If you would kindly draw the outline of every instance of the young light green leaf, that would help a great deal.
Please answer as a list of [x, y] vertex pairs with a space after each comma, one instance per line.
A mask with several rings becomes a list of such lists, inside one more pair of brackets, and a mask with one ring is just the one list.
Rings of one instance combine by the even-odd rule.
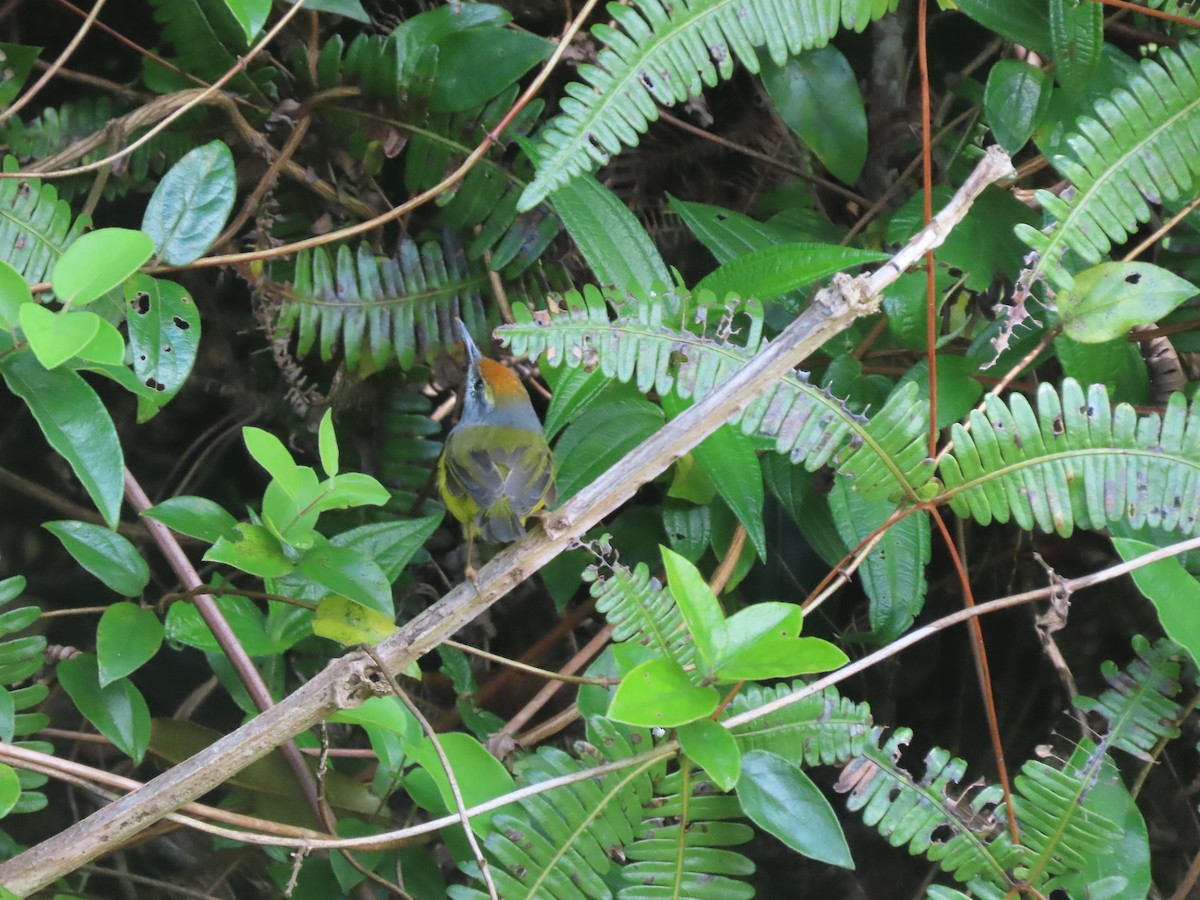
[[708, 584], [695, 566], [683, 557], [665, 547], [660, 547], [669, 589], [677, 604], [699, 652], [705, 663], [710, 666], [725, 655], [727, 649], [724, 616], [719, 603]]
[[[142, 228], [153, 240], [154, 247], [160, 259], [171, 265], [187, 265], [203, 255], [223, 229], [236, 197], [236, 180], [234, 163], [230, 149], [219, 139], [187, 152], [165, 175], [155, 190], [146, 208]], [[227, 3], [249, 1], [245, 0], [226, 0]]]
[[353, 549], [335, 545], [318, 536], [314, 544], [300, 559], [297, 564], [298, 571], [305, 577], [321, 585], [336, 594], [342, 595], [363, 606], [394, 619], [395, 613], [389, 582], [380, 568], [375, 562]]
[[844, 834], [832, 807], [811, 779], [800, 769], [782, 757], [766, 751], [752, 750], [742, 757], [741, 775], [737, 785], [737, 795], [743, 810], [753, 822], [772, 834], [792, 849], [812, 859], [854, 870], [854, 864]]
[[387, 490], [377, 479], [362, 473], [349, 472], [333, 476], [319, 485], [316, 498], [310, 508], [316, 512], [334, 509], [344, 509], [367, 505], [380, 506], [388, 502], [391, 496]]
[[[125, 358], [125, 342], [117, 328], [106, 320], [100, 318], [98, 331], [87, 344], [76, 354], [80, 360], [113, 367], [123, 366]], [[93, 315], [86, 311], [72, 311], [68, 316]]]
[[[448, 760], [466, 806], [470, 807], [504, 795], [516, 787], [514, 780], [502, 763], [471, 736], [460, 732], [448, 732], [437, 736], [442, 749]], [[450, 809], [458, 808], [442, 763], [430, 739], [426, 737], [412, 749], [411, 755], [435, 783], [443, 803]], [[477, 816], [471, 819], [473, 829], [482, 835], [490, 831], [492, 818], [499, 813], [520, 813], [514, 805]]]
[[1134, 325], [1152, 323], [1173, 310], [1183, 302], [1200, 292], [1196, 286], [1161, 267], [1141, 262], [1110, 262], [1096, 265], [1074, 276], [1074, 289], [1057, 293], [1056, 301], [1065, 333], [1075, 340], [1084, 343], [1100, 343], [1125, 335]]
[[714, 687], [694, 685], [684, 670], [674, 660], [659, 658], [640, 664], [622, 678], [607, 714], [611, 719], [628, 724], [649, 727], [674, 727], [709, 716], [717, 707], [721, 697]]
[[280, 485], [283, 490], [294, 500], [297, 496], [301, 479], [300, 468], [284, 444], [274, 435], [257, 427], [249, 426], [243, 429], [244, 441], [250, 454]]
[[0, 764], [0, 819], [8, 815], [12, 810], [21, 794], [22, 788], [16, 772], [8, 764]]
[[730, 731], [711, 719], [704, 718], [678, 727], [676, 735], [684, 752], [690, 760], [702, 768], [718, 787], [725, 791], [731, 790], [737, 785], [741, 771], [741, 754], [736, 740]]
[[29, 286], [22, 275], [6, 261], [0, 259], [0, 328], [12, 334], [20, 322], [20, 310], [23, 305], [32, 303], [33, 299]]
[[[1139, 590], [1155, 606], [1164, 631], [1168, 637], [1185, 648], [1195, 662], [1200, 663], [1200, 582], [1176, 559], [1166, 559], [1136, 569], [1130, 574]], [[1141, 541], [1123, 538], [1113, 538], [1113, 545], [1124, 561], [1130, 561], [1159, 548]]]
[[832, 44], [824, 47], [807, 50], [785, 62], [783, 66], [776, 66], [763, 54], [762, 80], [781, 118], [815, 154], [832, 174], [846, 184], [855, 184], [867, 159], [867, 119], [856, 76], [844, 56]]
[[338, 474], [339, 466], [339, 450], [332, 420], [332, 409], [328, 409], [323, 416], [319, 426], [318, 435], [318, 448], [322, 467], [326, 475], [331, 478]]
[[253, 575], [265, 578], [279, 578], [292, 571], [294, 565], [284, 554], [278, 540], [265, 527], [249, 523], [237, 523], [236, 530], [238, 537], [232, 541], [222, 535], [202, 557], [207, 561], [227, 564]]
[[198, 309], [184, 288], [176, 283], [139, 274], [126, 281], [124, 291], [130, 346], [133, 353], [133, 369], [140, 382], [154, 390], [153, 401], [144, 404], [139, 396], [139, 421], [143, 421], [160, 408], [176, 395], [192, 371], [201, 338], [201, 321]]
[[984, 96], [984, 106], [986, 118], [998, 143], [1010, 154], [1014, 154], [1026, 144], [1038, 123], [1049, 107], [1052, 90], [1051, 78], [1039, 68], [1026, 62], [1013, 60], [1000, 60], [990, 70]]
[[103, 228], [80, 236], [66, 249], [53, 268], [51, 276], [51, 285], [55, 294], [65, 307], [82, 306], [92, 302], [119, 285], [149, 259], [154, 251], [154, 242], [144, 231], [116, 228]]
[[112, 421], [107, 410], [94, 391], [77, 373], [64, 369], [47, 370], [29, 353], [18, 353], [0, 360], [0, 373], [11, 391], [25, 401], [49, 443], [69, 464], [110, 527], [116, 527], [123, 494], [123, 453]]
[[71, 659], [59, 661], [56, 670], [58, 680], [82, 715], [118, 748], [136, 763], [140, 763], [150, 740], [150, 714], [144, 697], [128, 679], [122, 679], [101, 687], [96, 655], [82, 654]]
[[100, 331], [101, 317], [86, 311], [56, 313], [35, 303], [22, 305], [19, 311], [20, 327], [31, 349], [41, 365], [48, 370], [56, 368], [82, 351]]
[[154, 611], [128, 602], [119, 602], [109, 606], [101, 617], [97, 627], [97, 651], [99, 683], [102, 688], [135, 671], [152, 658], [158, 651], [164, 637], [164, 627]]
[[722, 681], [754, 681], [834, 670], [848, 663], [847, 655], [834, 645], [820, 638], [795, 637], [772, 633], [765, 635], [752, 645], [740, 651], [732, 652], [715, 668], [714, 677]]
[[138, 596], [149, 582], [148, 566], [135, 548], [126, 538], [107, 528], [79, 521], [63, 520], [46, 522], [42, 526], [54, 534], [77, 562], [115, 592], [127, 597]]
[[237, 540], [237, 520], [220, 505], [206, 498], [195, 496], [180, 496], [166, 500], [142, 512], [143, 516], [157, 520], [178, 533], [212, 543], [222, 538], [229, 540]]

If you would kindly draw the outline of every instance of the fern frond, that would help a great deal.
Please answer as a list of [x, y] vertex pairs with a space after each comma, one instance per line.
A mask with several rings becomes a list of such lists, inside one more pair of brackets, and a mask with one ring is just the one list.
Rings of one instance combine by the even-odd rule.
[[971, 882], [971, 889], [980, 896], [1002, 898], [1014, 885], [1011, 871], [1031, 858], [1027, 849], [1013, 844], [992, 813], [1002, 794], [996, 787], [950, 796], [951, 785], [957, 785], [966, 772], [966, 761], [951, 757], [947, 751], [935, 747], [925, 758], [925, 774], [918, 781], [897, 763], [902, 749], [911, 739], [912, 731], [898, 728], [881, 747], [883, 729], [875, 727], [861, 755], [854, 758], [844, 768], [833, 790], [847, 795], [847, 807], [853, 811], [861, 811], [864, 821], [878, 830], [892, 846], [907, 846], [911, 854], [923, 854], [960, 882]]
[[[0, 131], [0, 143], [5, 143], [16, 157], [24, 162], [45, 160], [79, 141], [106, 130], [114, 119], [122, 115], [124, 110], [115, 108], [108, 96], [64, 103], [57, 107], [45, 108], [38, 117], [28, 122], [13, 120]], [[156, 136], [120, 162], [120, 172], [105, 182], [103, 196], [110, 200], [132, 192], [150, 192], [156, 185], [155, 176], [159, 176], [186, 153], [208, 139], [208, 112], [201, 108], [189, 112], [169, 130]], [[89, 190], [96, 179], [91, 173], [55, 180], [54, 185], [64, 200]], [[72, 162], [87, 164], [107, 155], [113, 149], [105, 143], [92, 151], [73, 158]], [[128, 140], [136, 139], [144, 128], [126, 136]]]
[[[0, 613], [0, 692], [8, 695], [3, 705], [10, 710], [11, 733], [2, 737], [16, 746], [51, 754], [55, 752], [52, 744], [44, 741], [29, 741], [20, 739], [39, 732], [49, 724], [49, 717], [40, 712], [26, 712], [46, 699], [49, 692], [47, 685], [36, 683], [17, 689], [6, 687], [24, 681], [44, 667], [47, 642], [40, 634], [11, 639], [6, 636], [26, 629], [39, 618], [41, 611], [37, 606], [23, 606]], [[19, 768], [16, 772], [21, 793], [8, 815], [40, 811], [48, 805], [46, 796], [36, 789], [48, 782], [48, 776]], [[0, 580], [0, 607], [6, 606], [23, 592], [26, 580], [20, 576]]]
[[1070, 289], [1075, 282], [1064, 266], [1064, 255], [1069, 249], [1089, 263], [1099, 263], [1113, 244], [1120, 244], [1151, 216], [1150, 205], [1192, 197], [1200, 172], [1200, 41], [1181, 42], [1177, 52], [1163, 47], [1159, 60], [1145, 60], [1126, 85], [1095, 105], [1092, 116], [1082, 117], [1067, 140], [1076, 158], [1056, 157], [1053, 164], [1074, 184], [1074, 196], [1065, 200], [1045, 191], [1037, 191], [1038, 203], [1058, 221], [1045, 233], [1021, 224], [1016, 233], [1039, 254], [1030, 272], [1029, 284], [1039, 275], [1047, 277], [1058, 289]]
[[1072, 703], [1076, 708], [1103, 716], [1110, 729], [1100, 738], [1102, 745], [1116, 747], [1148, 762], [1153, 761], [1151, 751], [1159, 739], [1180, 736], [1179, 719], [1183, 708], [1172, 699], [1179, 691], [1181, 649], [1171, 641], [1162, 638], [1152, 646], [1143, 636], [1134, 636], [1133, 644], [1137, 657], [1124, 669], [1120, 669], [1111, 661], [1105, 661], [1101, 670], [1110, 687], [1097, 698], [1077, 696]]
[[684, 668], [694, 663], [695, 646], [678, 607], [670, 593], [663, 590], [659, 580], [651, 577], [647, 565], [642, 562], [632, 571], [618, 563], [611, 566], [610, 574], [601, 575], [596, 566], [588, 567], [583, 578], [594, 580], [590, 593], [596, 600], [596, 608], [613, 628], [612, 639], [616, 642], [632, 641], [651, 648], [659, 655], [673, 660]]
[[[500, 864], [491, 871], [501, 896], [507, 899], [612, 898], [609, 884], [616, 875], [633, 884], [619, 891], [619, 898], [659, 896], [663, 885], [670, 885], [676, 897], [701, 899], [716, 896], [747, 899], [754, 891], [739, 878], [754, 871], [752, 862], [730, 848], [749, 841], [754, 831], [742, 824], [725, 821], [742, 815], [733, 797], [706, 796], [709, 784], [694, 778], [690, 781], [686, 821], [679, 821], [683, 812], [682, 781], [679, 772], [667, 777], [662, 759], [571, 783], [554, 791], [522, 798], [519, 803], [528, 820], [501, 813], [494, 818], [495, 829], [485, 837], [484, 848]], [[534, 784], [563, 776], [578, 775], [602, 763], [626, 759], [650, 747], [650, 734], [597, 717], [588, 720], [589, 743], [577, 744], [580, 760], [554, 748], [543, 748], [521, 763], [521, 779]], [[451, 897], [476, 898], [485, 895], [472, 889], [451, 888]]]
[[761, 68], [755, 48], [764, 47], [776, 65], [805, 49], [826, 45], [841, 26], [859, 31], [897, 6], [896, 0], [677, 0], [635, 0], [629, 7], [610, 2], [606, 9], [620, 28], [596, 24], [591, 32], [604, 46], [593, 65], [580, 66], [579, 73], [584, 82], [568, 84], [559, 115], [542, 130], [537, 178], [522, 195], [518, 209], [529, 209], [570, 179], [607, 162], [625, 146], [636, 146], [640, 136], [657, 117], [657, 106], [682, 102], [732, 75], [735, 58], [754, 74]]
[[958, 424], [953, 426], [953, 449], [940, 463], [939, 473], [946, 488], [943, 496], [959, 516], [971, 516], [982, 524], [1013, 519], [1023, 529], [1039, 528], [1068, 536], [1076, 527], [1099, 529], [1114, 521], [1125, 519], [1134, 527], [1150, 526], [1191, 536], [1200, 524], [1200, 398], [1189, 407], [1181, 394], [1173, 394], [1162, 418], [1155, 414], [1140, 416], [1126, 403], [1111, 410], [1104, 385], [1091, 385], [1086, 394], [1075, 380], [1063, 379], [1061, 399], [1052, 384], [1039, 386], [1036, 414], [1022, 394], [1011, 395], [1008, 405], [993, 395], [986, 398], [986, 411], [970, 413], [970, 431]]
[[[513, 304], [515, 324], [499, 328], [497, 333], [518, 355], [545, 356], [550, 365], [597, 366], [608, 376], [635, 383], [640, 391], [675, 392], [685, 399], [699, 399], [716, 389], [757, 352], [763, 344], [762, 306], [756, 301], [743, 301], [736, 311], [743, 340], [737, 344], [727, 336], [711, 337], [665, 326], [665, 303], [647, 294], [628, 298], [587, 285], [582, 294], [572, 291], [562, 298], [563, 311], [546, 317]], [[930, 475], [933, 463], [926, 459], [924, 441], [926, 408], [912, 382], [894, 392], [882, 410], [869, 421], [849, 411], [844, 404], [799, 374], [780, 379], [730, 421], [748, 434], [755, 433], [774, 440], [776, 449], [812, 471], [832, 462], [853, 479], [856, 489], [871, 499], [914, 493]], [[726, 306], [702, 306], [695, 312], [694, 321], [712, 319], [717, 335], [734, 331], [715, 324], [733, 320]], [[620, 317], [610, 322], [607, 301], [617, 307]]]
[[304, 356], [318, 344], [321, 359], [330, 360], [339, 346], [349, 369], [365, 375], [382, 368], [394, 357], [407, 370], [420, 358], [433, 357], [456, 343], [451, 324], [459, 316], [477, 341], [486, 342], [487, 323], [481, 290], [487, 285], [487, 276], [480, 266], [469, 264], [448, 234], [441, 245], [431, 242], [418, 246], [413, 240], [403, 239], [396, 258], [378, 259], [362, 244], [355, 253], [344, 245], [337, 250], [336, 263], [323, 247], [298, 255], [292, 285], [266, 281], [259, 287], [265, 297], [278, 303], [276, 326], [282, 333], [297, 330], [297, 356]]
[[[68, 246], [91, 225], [90, 216], [81, 216], [72, 223], [70, 206], [66, 201], [60, 200], [56, 188], [49, 184], [43, 185], [39, 179], [9, 178], [0, 180], [0, 258], [9, 263], [30, 283], [46, 281], [53, 266]], [[4, 172], [9, 173], [20, 171], [15, 157], [5, 156], [3, 164]]]
[[[833, 686], [732, 730], [742, 752], [759, 749], [775, 753], [800, 765], [842, 765], [852, 758], [862, 754], [871, 730], [872, 718], [868, 704], [854, 702], [840, 695]], [[759, 708], [781, 697], [792, 694], [805, 686], [801, 680], [788, 685], [782, 684], [768, 687], [747, 683], [727, 708], [728, 717]]]

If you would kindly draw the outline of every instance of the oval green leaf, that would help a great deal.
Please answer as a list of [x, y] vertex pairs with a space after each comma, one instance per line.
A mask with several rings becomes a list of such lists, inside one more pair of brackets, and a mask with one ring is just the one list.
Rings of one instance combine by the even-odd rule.
[[781, 118], [813, 152], [833, 175], [846, 184], [855, 184], [867, 159], [867, 119], [856, 76], [842, 52], [830, 45], [818, 49], [806, 50], [779, 67], [764, 59], [762, 70], [762, 80]]
[[987, 120], [998, 143], [1010, 154], [1014, 154], [1024, 146], [1049, 106], [1052, 89], [1051, 78], [1039, 68], [1026, 62], [1011, 60], [1000, 60], [990, 70], [984, 96], [984, 107]]
[[772, 834], [792, 849], [812, 859], [849, 869], [855, 868], [844, 834], [832, 807], [814, 783], [804, 772], [782, 757], [765, 751], [753, 750], [743, 755], [741, 774], [736, 789], [743, 810], [753, 822]]
[[5, 817], [12, 810], [20, 796], [22, 789], [16, 773], [9, 765], [0, 763], [0, 818]]
[[284, 554], [278, 540], [264, 527], [248, 523], [238, 523], [236, 527], [237, 539], [229, 540], [224, 537], [219, 538], [204, 556], [205, 561], [225, 563], [255, 576], [266, 578], [282, 577], [292, 571], [294, 565]]
[[129, 597], [140, 595], [149, 580], [148, 566], [133, 545], [120, 534], [98, 525], [71, 520], [45, 522], [42, 526], [55, 535], [76, 561], [116, 593]]
[[66, 306], [82, 306], [95, 300], [119, 285], [138, 270], [154, 253], [154, 243], [151, 236], [142, 231], [117, 228], [104, 228], [82, 235], [69, 246], [54, 266], [51, 276], [51, 285], [56, 296]]
[[95, 392], [77, 373], [64, 369], [47, 370], [29, 353], [19, 353], [0, 362], [0, 373], [11, 391], [26, 402], [50, 445], [68, 462], [110, 527], [116, 526], [123, 496], [123, 453], [111, 417]]
[[59, 662], [56, 670], [59, 681], [83, 716], [117, 747], [137, 763], [141, 761], [150, 740], [150, 714], [144, 697], [128, 679], [121, 679], [104, 687], [100, 686], [97, 658], [90, 654], [82, 654], [74, 658]]
[[164, 636], [164, 627], [153, 610], [139, 607], [132, 603], [120, 602], [111, 605], [101, 617], [97, 627], [97, 650], [99, 681], [102, 688], [134, 672], [155, 655], [160, 647]]
[[19, 325], [20, 310], [23, 305], [32, 303], [33, 299], [29, 286], [22, 275], [8, 262], [0, 259], [0, 328], [11, 333]]
[[159, 258], [172, 265], [186, 265], [201, 257], [209, 248], [224, 226], [236, 198], [235, 166], [230, 149], [219, 139], [187, 152], [164, 176], [155, 190], [146, 208], [142, 228], [152, 239]]
[[861, 264], [886, 260], [888, 255], [877, 252], [817, 243], [786, 243], [758, 250], [738, 257], [722, 265], [704, 278], [695, 286], [694, 294], [706, 289], [712, 290], [719, 300], [731, 292], [741, 297], [755, 297], [762, 300], [768, 300], [833, 274]]
[[305, 577], [321, 585], [331, 592], [342, 595], [359, 604], [393, 620], [395, 614], [390, 585], [380, 567], [372, 560], [352, 548], [337, 546], [319, 537], [312, 547], [300, 559], [297, 565], [298, 571]]
[[1074, 276], [1074, 289], [1058, 293], [1056, 300], [1065, 333], [1073, 339], [1082, 343], [1101, 343], [1124, 335], [1135, 325], [1152, 323], [1173, 310], [1186, 300], [1200, 292], [1196, 286], [1165, 269], [1149, 263], [1133, 262], [1110, 262], [1096, 265]]
[[679, 727], [676, 734], [682, 749], [689, 759], [702, 768], [718, 787], [725, 791], [731, 790], [737, 785], [741, 771], [741, 756], [736, 740], [729, 730], [710, 719], [704, 718]]
[[648, 661], [637, 666], [621, 680], [608, 711], [608, 717], [627, 724], [649, 727], [673, 727], [696, 721], [709, 715], [717, 708], [721, 696], [714, 687], [693, 685], [684, 669], [672, 660], [660, 658]]
[[160, 522], [177, 533], [212, 543], [222, 539], [237, 540], [237, 520], [219, 504], [206, 498], [188, 495], [168, 499], [144, 511], [142, 515]]
[[102, 320], [94, 314], [86, 311], [56, 313], [35, 303], [30, 303], [20, 307], [19, 318], [21, 329], [30, 348], [43, 367], [49, 370], [56, 368], [82, 351], [97, 335]]

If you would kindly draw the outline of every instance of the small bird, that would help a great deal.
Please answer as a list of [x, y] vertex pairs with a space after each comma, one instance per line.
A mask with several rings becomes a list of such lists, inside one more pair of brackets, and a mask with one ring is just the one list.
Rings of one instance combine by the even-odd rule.
[[447, 509], [463, 524], [467, 539], [467, 577], [473, 577], [472, 550], [476, 534], [487, 542], [506, 543], [525, 535], [524, 521], [555, 499], [552, 453], [525, 387], [513, 372], [497, 361], [483, 357], [460, 319], [454, 318], [455, 329], [465, 345], [468, 363], [463, 406], [459, 422], [448, 434], [438, 468], [438, 485]]

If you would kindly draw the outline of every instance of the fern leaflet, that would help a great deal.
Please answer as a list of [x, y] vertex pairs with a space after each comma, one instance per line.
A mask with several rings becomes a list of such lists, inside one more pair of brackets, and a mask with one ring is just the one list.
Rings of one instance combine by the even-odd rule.
[[[90, 216], [81, 216], [72, 223], [70, 206], [66, 201], [60, 200], [56, 189], [50, 184], [43, 185], [39, 179], [9, 178], [0, 180], [0, 248], [0, 258], [9, 263], [30, 283], [46, 281], [52, 268], [66, 248], [91, 225]], [[19, 165], [14, 157], [6, 156], [3, 165], [5, 173], [19, 172]]]
[[1012, 394], [1008, 404], [989, 394], [984, 412], [972, 411], [969, 431], [959, 424], [953, 425], [953, 451], [942, 460], [939, 470], [952, 510], [985, 524], [1012, 519], [1023, 529], [1039, 528], [1068, 536], [1076, 527], [1102, 529], [1110, 522], [1123, 519], [1136, 528], [1148, 526], [1194, 535], [1200, 522], [1200, 399], [1193, 400], [1190, 410], [1182, 394], [1173, 394], [1162, 419], [1156, 414], [1141, 416], [1124, 403], [1111, 410], [1104, 385], [1091, 385], [1086, 395], [1077, 381], [1064, 379], [1061, 398], [1052, 385], [1044, 384], [1038, 390], [1036, 414], [1022, 394]]

